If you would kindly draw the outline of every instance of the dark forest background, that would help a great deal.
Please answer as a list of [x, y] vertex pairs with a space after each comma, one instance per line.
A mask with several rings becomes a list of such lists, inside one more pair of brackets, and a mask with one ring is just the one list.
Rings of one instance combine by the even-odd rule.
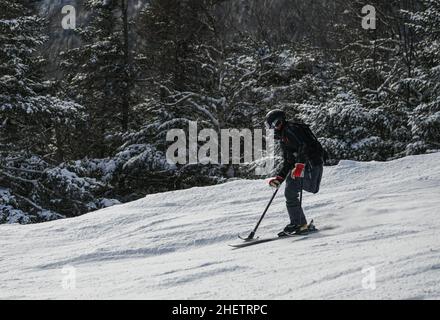
[[[50, 1], [0, 0], [0, 223], [30, 223], [75, 216], [121, 202], [131, 201], [150, 193], [220, 183], [230, 178], [254, 178], [250, 172], [254, 165], [169, 165], [165, 158], [167, 129], [186, 128], [190, 120], [198, 121], [199, 128], [262, 128], [266, 111], [275, 108], [283, 109], [292, 117], [309, 124], [329, 153], [328, 165], [335, 164], [341, 159], [381, 161], [440, 150], [440, 0], [379, 1], [375, 0], [143, 0], [66, 0]], [[78, 27], [74, 30], [63, 30], [61, 7], [71, 3], [76, 9]], [[377, 15], [376, 30], [362, 29], [362, 8], [366, 5], [375, 6]]]

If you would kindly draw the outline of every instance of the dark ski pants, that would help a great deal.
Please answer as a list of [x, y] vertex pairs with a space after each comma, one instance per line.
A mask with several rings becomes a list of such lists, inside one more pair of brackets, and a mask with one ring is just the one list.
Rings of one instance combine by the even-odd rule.
[[311, 166], [310, 163], [307, 163], [304, 173], [304, 177], [302, 178], [293, 179], [290, 174], [286, 180], [285, 194], [287, 210], [289, 215], [291, 224], [299, 225], [306, 224], [307, 221], [300, 203], [300, 194], [301, 188], [306, 191], [314, 194], [319, 192], [320, 185], [323, 171], [323, 165]]

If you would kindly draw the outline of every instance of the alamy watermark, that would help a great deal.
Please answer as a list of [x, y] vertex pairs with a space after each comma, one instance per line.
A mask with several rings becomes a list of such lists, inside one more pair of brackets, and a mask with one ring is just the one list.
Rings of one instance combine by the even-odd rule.
[[364, 267], [361, 272], [365, 275], [363, 276], [361, 284], [362, 284], [362, 288], [366, 290], [375, 290], [376, 288], [376, 268], [374, 267]]
[[198, 132], [197, 122], [189, 121], [187, 134], [183, 129], [172, 129], [167, 132], [166, 140], [173, 143], [167, 148], [166, 157], [168, 163], [173, 164], [230, 164], [245, 165], [252, 162], [259, 163], [255, 170], [255, 175], [265, 175], [271, 172], [274, 167], [274, 138], [272, 130], [267, 130], [265, 139], [266, 150], [263, 150], [263, 129], [221, 129], [219, 134], [215, 129], [203, 129]]
[[[61, 14], [62, 12], [63, 16], [61, 23], [62, 28], [66, 30], [72, 29], [76, 29], [76, 8], [72, 5], [66, 5], [62, 7]], [[362, 28], [366, 30], [376, 29], [377, 20], [376, 15], [376, 8], [372, 5], [365, 5], [361, 11], [364, 16], [362, 18]]]
[[376, 9], [374, 6], [370, 5], [365, 5], [362, 9], [362, 14], [365, 15], [362, 19], [362, 28], [366, 30], [371, 30], [369, 29], [375, 30], [376, 28], [376, 21], [377, 23], [376, 16]]
[[66, 5], [62, 7], [61, 13], [64, 15], [61, 22], [62, 28], [66, 30], [71, 29], [76, 29], [76, 10], [74, 6], [70, 5]]
[[76, 285], [77, 275], [76, 268], [72, 266], [64, 266], [61, 271], [61, 272], [64, 276], [62, 278], [61, 285], [64, 290], [74, 290], [76, 289]]

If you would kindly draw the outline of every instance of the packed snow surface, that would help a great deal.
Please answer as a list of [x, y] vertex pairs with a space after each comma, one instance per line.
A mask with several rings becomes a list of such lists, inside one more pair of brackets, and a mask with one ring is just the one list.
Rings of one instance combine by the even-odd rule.
[[[228, 244], [239, 242], [237, 234], [247, 235], [253, 228], [273, 192], [264, 180], [239, 180], [219, 185], [150, 195], [137, 201], [104, 209], [79, 217], [32, 225], [0, 225], [0, 299], [117, 299], [395, 299], [440, 299], [440, 152], [428, 155], [412, 156], [389, 162], [367, 162], [341, 161], [339, 165], [325, 168], [320, 194], [304, 194], [304, 208], [308, 219], [313, 218], [320, 232], [303, 239], [289, 238], [234, 250]], [[282, 190], [277, 196], [258, 232], [259, 237], [273, 236], [288, 223]]]

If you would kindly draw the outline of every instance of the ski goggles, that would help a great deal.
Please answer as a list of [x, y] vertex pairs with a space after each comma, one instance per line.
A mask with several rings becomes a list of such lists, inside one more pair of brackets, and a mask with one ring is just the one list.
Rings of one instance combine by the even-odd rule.
[[270, 123], [266, 123], [266, 127], [269, 129], [279, 129], [279, 127], [282, 123], [284, 121], [280, 118], [278, 118], [276, 119]]

